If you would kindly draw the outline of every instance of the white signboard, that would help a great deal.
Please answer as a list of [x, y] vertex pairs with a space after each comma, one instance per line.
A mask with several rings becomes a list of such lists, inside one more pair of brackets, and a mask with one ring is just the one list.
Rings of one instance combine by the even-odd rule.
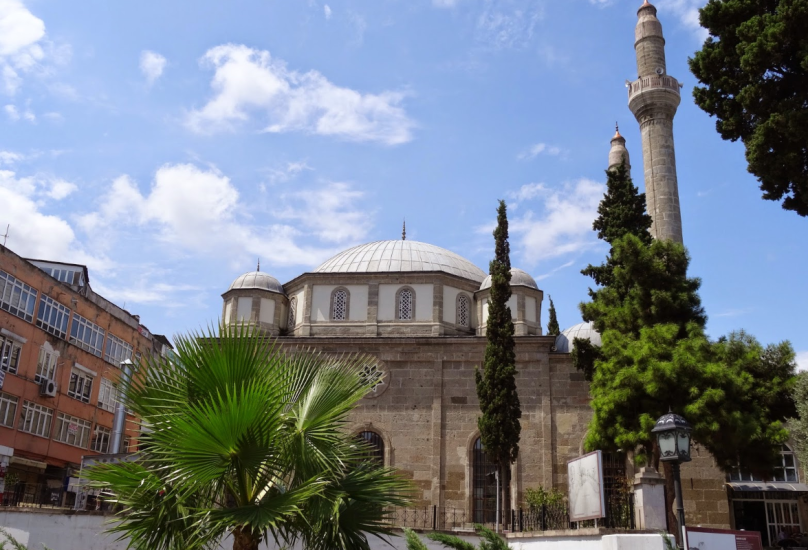
[[570, 521], [582, 521], [605, 517], [605, 496], [603, 482], [602, 451], [596, 451], [578, 458], [568, 461], [568, 472], [570, 513]]
[[687, 545], [690, 550], [762, 550], [761, 534], [757, 532], [722, 530], [694, 527], [686, 527], [687, 537]]

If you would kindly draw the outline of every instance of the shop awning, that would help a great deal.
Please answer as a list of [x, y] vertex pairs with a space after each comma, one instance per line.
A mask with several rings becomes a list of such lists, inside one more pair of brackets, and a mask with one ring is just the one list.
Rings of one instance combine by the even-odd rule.
[[808, 485], [801, 483], [769, 482], [730, 482], [726, 484], [731, 487], [734, 491], [763, 492], [778, 492], [785, 491], [789, 492], [808, 493]]
[[11, 456], [8, 464], [16, 464], [21, 466], [25, 466], [40, 469], [45, 469], [48, 463], [39, 461], [28, 459], [18, 456]]

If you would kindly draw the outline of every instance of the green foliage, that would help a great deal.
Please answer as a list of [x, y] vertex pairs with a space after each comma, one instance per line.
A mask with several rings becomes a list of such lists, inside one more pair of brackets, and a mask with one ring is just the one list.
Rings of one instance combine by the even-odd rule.
[[565, 495], [555, 488], [548, 490], [540, 486], [537, 488], [527, 488], [525, 491], [525, 501], [528, 508], [532, 511], [538, 511], [544, 506], [558, 506], [564, 502]]
[[799, 460], [803, 464], [808, 464], [808, 372], [804, 371], [797, 374], [795, 383], [792, 392], [796, 410], [793, 418], [789, 419], [787, 426], [795, 444], [795, 451]]
[[368, 359], [354, 356], [335, 358], [313, 353], [284, 354], [272, 342], [247, 327], [223, 327], [220, 334], [194, 334], [177, 339], [175, 359], [153, 358], [143, 376], [122, 381], [127, 393], [127, 404], [148, 430], [134, 462], [98, 465], [88, 473], [95, 486], [111, 492], [123, 509], [111, 531], [129, 539], [136, 550], [190, 550], [215, 548], [226, 533], [233, 532], [235, 549], [257, 549], [260, 540], [299, 541], [309, 550], [368, 548], [367, 534], [389, 535], [387, 507], [406, 505], [410, 484], [391, 471], [364, 461], [366, 451], [345, 430], [347, 415], [373, 385], [359, 374]]
[[723, 139], [734, 141], [741, 139], [745, 145], [749, 171], [758, 178], [764, 199], [782, 201], [783, 208], [808, 217], [808, 32], [808, 0], [711, 0], [700, 11], [700, 21], [710, 34], [701, 48], [689, 62], [691, 71], [703, 85], [694, 89], [695, 102], [707, 113], [717, 118], [716, 128]]
[[475, 370], [476, 387], [482, 414], [478, 421], [483, 446], [490, 459], [504, 471], [518, 456], [521, 427], [519, 422], [521, 411], [515, 380], [516, 373], [514, 343], [514, 327], [510, 309], [507, 305], [511, 292], [509, 284], [511, 280], [508, 235], [508, 223], [505, 202], [500, 200], [498, 210], [498, 223], [494, 232], [495, 242], [495, 258], [490, 263], [490, 273], [492, 280], [488, 304], [487, 337], [483, 368]]
[[739, 464], [751, 472], [769, 472], [782, 444], [788, 437], [782, 423], [788, 410], [788, 393], [793, 384], [794, 354], [787, 343], [764, 348], [753, 338], [743, 333], [734, 334], [716, 343], [710, 342], [704, 332], [705, 316], [697, 293], [699, 280], [687, 278], [688, 257], [683, 246], [669, 241], [654, 241], [649, 248], [630, 233], [614, 243], [613, 257], [617, 266], [611, 286], [593, 292], [593, 302], [581, 305], [585, 319], [594, 321], [604, 340], [591, 385], [593, 416], [586, 438], [587, 449], [635, 449], [639, 446], [649, 453], [653, 444], [650, 432], [656, 419], [672, 409], [686, 417], [693, 426], [693, 438], [712, 454], [721, 469], [728, 471]]
[[551, 297], [549, 297], [549, 320], [547, 330], [547, 334], [555, 336], [559, 335], [561, 331], [558, 321], [555, 307]]
[[18, 541], [4, 528], [0, 528], [0, 534], [7, 540], [3, 541], [0, 541], [0, 550], [6, 550], [8, 544], [11, 550], [27, 550], [26, 546]]
[[428, 550], [428, 548], [416, 533], [410, 529], [404, 528], [407, 550]]
[[[427, 535], [429, 539], [440, 543], [449, 548], [456, 550], [510, 550], [506, 540], [493, 531], [481, 525], [475, 525], [475, 530], [477, 534], [481, 539], [480, 544], [477, 548], [472, 544], [456, 536], [438, 532], [434, 532]], [[422, 550], [416, 546], [410, 547], [408, 537], [408, 550]]]
[[[649, 230], [652, 224], [652, 219], [646, 212], [645, 194], [640, 192], [634, 184], [624, 160], [619, 166], [607, 171], [607, 191], [598, 207], [598, 216], [593, 223], [593, 229], [598, 232], [598, 237], [612, 245], [626, 234], [634, 234], [644, 245], [650, 245], [652, 240]], [[605, 263], [599, 266], [589, 265], [581, 273], [592, 278], [598, 286], [606, 286], [610, 284], [613, 271], [616, 266], [612, 258], [612, 250]]]
[[571, 353], [571, 357], [573, 365], [576, 369], [584, 373], [585, 379], [591, 383], [595, 370], [595, 363], [601, 357], [600, 348], [592, 344], [590, 340], [577, 337], [573, 339], [573, 344]]

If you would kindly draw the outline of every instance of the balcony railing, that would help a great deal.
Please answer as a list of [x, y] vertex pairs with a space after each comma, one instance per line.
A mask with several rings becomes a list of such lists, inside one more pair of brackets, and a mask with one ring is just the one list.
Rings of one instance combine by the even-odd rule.
[[632, 82], [627, 82], [628, 93], [629, 101], [636, 95], [648, 89], [661, 88], [669, 90], [679, 94], [682, 85], [673, 77], [665, 75], [659, 76], [658, 75], [641, 78]]

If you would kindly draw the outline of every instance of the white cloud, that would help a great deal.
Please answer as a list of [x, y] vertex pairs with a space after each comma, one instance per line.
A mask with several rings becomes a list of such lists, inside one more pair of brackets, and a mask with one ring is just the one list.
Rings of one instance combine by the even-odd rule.
[[556, 267], [549, 272], [540, 275], [535, 277], [537, 281], [546, 279], [550, 277], [556, 273], [573, 265], [574, 261], [571, 260], [561, 265]]
[[146, 80], [148, 85], [152, 85], [162, 74], [167, 63], [166, 58], [160, 54], [156, 52], [148, 50], [141, 51], [139, 67]]
[[[274, 168], [269, 170], [268, 183], [272, 185], [289, 181], [293, 179], [305, 171], [315, 170], [304, 161], [297, 161], [295, 162], [287, 162], [286, 165], [281, 168]], [[262, 191], [266, 191], [266, 187], [262, 187]]]
[[265, 117], [265, 131], [278, 133], [296, 131], [332, 136], [358, 141], [376, 141], [391, 145], [411, 141], [413, 124], [400, 105], [404, 97], [402, 92], [385, 91], [379, 94], [366, 94], [347, 88], [336, 86], [317, 71], [301, 73], [288, 69], [283, 61], [273, 59], [268, 51], [255, 50], [242, 45], [228, 44], [212, 48], [202, 57], [201, 64], [216, 70], [211, 84], [215, 96], [203, 107], [188, 113], [186, 123], [194, 132], [205, 133], [234, 129], [238, 125], [249, 121], [256, 111]]
[[592, 223], [597, 214], [597, 207], [605, 191], [605, 186], [601, 183], [584, 178], [566, 183], [559, 189], [552, 189], [542, 184], [528, 184], [512, 195], [527, 201], [538, 200], [537, 208], [531, 208], [532, 203], [526, 203], [528, 209], [522, 216], [511, 221], [510, 228], [513, 243], [525, 259], [528, 265], [535, 265], [538, 261], [580, 252], [597, 245], [598, 241], [592, 229]]
[[460, 0], [433, 0], [432, 2], [433, 6], [440, 8], [450, 8], [456, 6]]
[[4, 110], [9, 119], [13, 121], [19, 120], [20, 115], [17, 109], [14, 105], [9, 104], [4, 106]]
[[319, 189], [303, 191], [289, 194], [282, 197], [290, 203], [288, 207], [277, 214], [280, 219], [296, 221], [323, 241], [337, 243], [361, 240], [369, 231], [372, 225], [370, 212], [355, 208], [356, 204], [365, 194], [354, 189], [348, 183], [331, 182]]
[[22, 82], [21, 74], [34, 68], [45, 57], [40, 41], [45, 37], [45, 26], [43, 21], [34, 15], [18, 0], [0, 0], [0, 71], [6, 94], [11, 95], [15, 94]]
[[706, 30], [700, 26], [698, 9], [706, 5], [707, 0], [657, 0], [654, 4], [658, 9], [660, 19], [663, 19], [664, 26], [664, 17], [668, 14], [674, 15], [679, 21], [681, 25], [693, 32], [700, 41], [705, 40], [708, 34]]
[[14, 104], [8, 104], [4, 106], [4, 110], [9, 120], [13, 121], [17, 121], [21, 119], [21, 118], [32, 123], [36, 121], [36, 117], [34, 113], [27, 107], [22, 113]]
[[9, 151], [0, 151], [0, 166], [5, 165], [11, 165], [19, 161], [23, 160], [24, 156], [22, 154]]
[[808, 371], [808, 351], [801, 351], [796, 353], [796, 357], [797, 369], [799, 371]]
[[613, 4], [613, 0], [589, 0], [590, 3], [596, 6], [600, 7], [604, 7], [609, 6]]
[[544, 0], [486, 0], [483, 8], [477, 19], [477, 39], [496, 49], [513, 48], [520, 48], [526, 46], [533, 37], [536, 26], [544, 17]]
[[328, 20], [331, 18], [332, 14], [332, 9], [326, 4], [325, 4], [323, 10], [324, 8], [324, 15], [327, 21]]
[[77, 190], [78, 188], [75, 184], [60, 178], [54, 178], [48, 182], [49, 188], [46, 195], [55, 200], [62, 200]]
[[[218, 258], [259, 257], [277, 265], [314, 265], [336, 251], [332, 249], [298, 244], [299, 239], [312, 235], [330, 242], [342, 242], [346, 239], [365, 236], [360, 227], [366, 227], [348, 203], [362, 195], [350, 190], [329, 194], [329, 189], [312, 193], [313, 200], [322, 201], [317, 212], [311, 210], [312, 206], [304, 194], [289, 196], [302, 204], [302, 210], [291, 206], [283, 210], [277, 218], [297, 221], [295, 226], [281, 224], [274, 220], [258, 225], [251, 223], [238, 191], [228, 178], [215, 169], [204, 170], [189, 164], [173, 164], [158, 168], [149, 193], [142, 194], [136, 183], [127, 176], [118, 177], [102, 200], [98, 211], [81, 217], [78, 224], [89, 234], [103, 234], [106, 244], [115, 241], [109, 236], [115, 229], [129, 224], [156, 231], [156, 237], [171, 246], [204, 255], [214, 254]], [[337, 214], [358, 227], [345, 229], [337, 236], [335, 227], [328, 237], [323, 226], [333, 222], [316, 218], [337, 218]]]
[[561, 148], [543, 143], [536, 143], [524, 151], [520, 152], [516, 157], [520, 160], [531, 160], [541, 154], [552, 156], [559, 156], [563, 152]]

